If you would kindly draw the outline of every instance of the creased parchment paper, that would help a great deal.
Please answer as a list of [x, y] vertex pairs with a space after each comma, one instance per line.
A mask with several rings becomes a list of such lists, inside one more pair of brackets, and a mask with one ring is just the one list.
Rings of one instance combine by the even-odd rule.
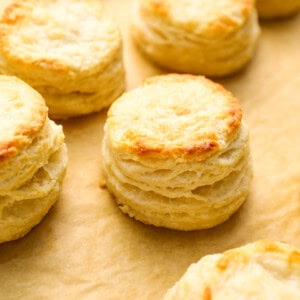
[[[254, 169], [254, 178], [249, 197], [243, 206], [230, 220], [214, 229], [185, 233], [146, 226], [123, 215], [115, 204], [106, 189], [100, 188], [99, 184], [103, 179], [101, 171], [101, 143], [106, 111], [86, 117], [63, 122], [69, 153], [68, 169], [60, 199], [41, 224], [23, 239], [0, 245], [0, 299], [161, 299], [165, 293], [180, 277], [189, 265], [207, 254], [223, 251], [262, 238], [281, 240], [300, 247], [300, 23], [300, 15], [286, 20], [262, 24], [262, 33], [255, 57], [250, 65], [244, 71], [233, 77], [220, 81], [240, 99], [251, 134], [251, 146]], [[107, 12], [115, 17], [121, 27], [124, 39], [124, 54], [127, 74], [128, 90], [136, 87], [148, 76], [162, 72], [145, 60], [135, 48], [130, 39], [128, 26], [131, 1], [106, 0]]]

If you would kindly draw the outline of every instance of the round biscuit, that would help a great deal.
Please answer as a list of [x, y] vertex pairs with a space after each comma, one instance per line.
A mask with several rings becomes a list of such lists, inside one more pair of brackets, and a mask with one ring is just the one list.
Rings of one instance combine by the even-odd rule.
[[[125, 88], [122, 55], [122, 43], [119, 30], [115, 22], [106, 16], [103, 10], [101, 2], [96, 0], [61, 0], [55, 1], [26, 0], [22, 1], [14, 1], [5, 9], [0, 22], [0, 73], [18, 76], [39, 91], [44, 97], [50, 110], [50, 114], [56, 115], [60, 117], [69, 117], [98, 111], [110, 104]], [[59, 103], [66, 100], [69, 96], [77, 101], [66, 101], [68, 105], [64, 106]], [[113, 84], [115, 89], [109, 88], [106, 93], [100, 91]], [[114, 89], [119, 90], [118, 95], [114, 94]], [[88, 108], [81, 110], [90, 101]], [[114, 81], [114, 76], [119, 79]], [[57, 102], [52, 100], [57, 98]]]
[[52, 205], [56, 202], [65, 173], [67, 161], [67, 152], [62, 127], [49, 120], [45, 103], [41, 95], [24, 82], [15, 77], [1, 75], [0, 80], [0, 120], [3, 130], [0, 134], [0, 243], [12, 240], [21, 237], [33, 228], [46, 214]]
[[242, 120], [242, 113], [238, 100], [221, 86], [201, 76], [170, 74], [150, 78], [145, 81], [144, 85], [121, 96], [110, 108], [105, 126], [102, 153], [104, 174], [109, 191], [114, 195], [121, 210], [130, 216], [147, 224], [181, 230], [193, 230], [213, 227], [227, 220], [242, 204], [247, 196], [252, 176], [247, 128]]
[[178, 72], [201, 74], [212, 76], [223, 76], [236, 72], [249, 62], [253, 55], [260, 30], [258, 25], [254, 1], [244, 0], [240, 1], [232, 0], [181, 0], [177, 1], [167, 0], [139, 0], [135, 5], [132, 26], [132, 35], [139, 49], [154, 62], [163, 67]]

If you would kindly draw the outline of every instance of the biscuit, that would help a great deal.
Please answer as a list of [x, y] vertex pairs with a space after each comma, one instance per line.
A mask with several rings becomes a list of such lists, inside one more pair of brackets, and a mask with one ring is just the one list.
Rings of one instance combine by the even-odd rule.
[[165, 68], [178, 72], [201, 74], [209, 76], [225, 76], [236, 72], [248, 63], [253, 55], [260, 30], [257, 20], [256, 10], [253, 0], [234, 1], [230, 0], [217, 0], [213, 1], [205, 0], [182, 0], [178, 1], [164, 0], [138, 0], [134, 9], [132, 28], [132, 36], [138, 47], [145, 55], [155, 63]]
[[17, 77], [0, 75], [0, 120], [2, 129], [0, 135], [0, 243], [16, 239], [26, 234], [29, 230], [40, 222], [57, 199], [66, 169], [67, 153], [62, 127], [57, 125], [48, 119], [47, 108], [41, 95]]
[[285, 17], [298, 12], [299, 10], [300, 12], [300, 0], [284, 0], [286, 1], [278, 0], [257, 0], [256, 4], [259, 17], [263, 19], [269, 19], [276, 18]]
[[221, 254], [214, 254], [205, 256], [198, 262], [191, 265], [182, 277], [167, 293], [163, 300], [216, 299], [229, 300], [242, 299], [272, 299], [276, 300], [285, 299], [296, 300], [300, 299], [300, 251], [291, 245], [274, 241], [262, 240], [244, 246], [239, 248], [228, 250]]
[[0, 22], [0, 73], [10, 75], [15, 75], [22, 79], [43, 95], [49, 108], [49, 112], [52, 116], [62, 118], [86, 114], [100, 110], [110, 105], [125, 89], [125, 76], [122, 58], [122, 45], [120, 33], [115, 23], [105, 15], [100, 1], [94, 0], [61, 0], [55, 1], [25, 0], [23, 1], [15, 1], [5, 9]]
[[124, 94], [113, 104], [108, 113], [103, 142], [103, 169], [107, 187], [114, 195], [121, 210], [130, 216], [147, 224], [181, 230], [192, 230], [212, 227], [225, 221], [241, 206], [247, 196], [252, 176], [247, 128], [242, 120], [241, 108], [236, 98], [222, 87], [201, 76], [168, 74], [147, 79], [143, 86]]

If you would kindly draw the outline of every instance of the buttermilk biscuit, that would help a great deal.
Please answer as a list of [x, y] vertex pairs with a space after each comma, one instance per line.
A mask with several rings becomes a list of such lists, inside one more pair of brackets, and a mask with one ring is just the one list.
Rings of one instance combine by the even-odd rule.
[[300, 0], [257, 0], [257, 10], [260, 18], [268, 19], [275, 18], [284, 17], [300, 11]]
[[13, 240], [23, 236], [33, 227], [38, 224], [57, 199], [65, 172], [67, 160], [67, 154], [62, 127], [49, 120], [47, 114], [47, 108], [43, 99], [40, 94], [16, 77], [0, 75], [0, 121], [1, 125], [0, 138], [0, 242]]
[[49, 108], [50, 114], [55, 117], [68, 117], [86, 114], [97, 111], [108, 106], [123, 92], [125, 87], [122, 57], [122, 45], [119, 31], [115, 23], [104, 15], [100, 0], [58, 0], [54, 1], [36, 0], [24, 0], [22, 1], [15, 1], [5, 9], [0, 22], [0, 72], [4, 74], [16, 75], [28, 83], [43, 95]]
[[268, 299], [277, 300], [287, 299], [292, 300], [300, 300], [300, 251], [292, 246], [287, 244], [273, 241], [262, 240], [245, 246], [227, 251], [222, 254], [218, 254], [208, 255], [204, 257], [197, 263], [191, 265], [183, 276], [167, 293], [164, 300], [188, 300], [197, 299], [206, 300], [210, 299], [219, 300], [238, 300], [242, 299], [247, 300], [264, 300]]
[[159, 65], [168, 69], [181, 72], [200, 74], [211, 76], [221, 76], [233, 73], [243, 67], [251, 58], [260, 32], [253, 0], [243, 0], [239, 1], [233, 0], [181, 0], [177, 1], [169, 0], [138, 0], [134, 9], [132, 32], [133, 37], [137, 45], [144, 54]]
[[114, 194], [121, 210], [130, 216], [147, 224], [182, 230], [191, 230], [212, 227], [225, 221], [241, 206], [247, 195], [251, 178], [251, 170], [249, 158], [248, 132], [242, 121], [242, 114], [238, 101], [225, 89], [201, 76], [171, 74], [148, 79], [143, 86], [121, 96], [112, 106], [108, 113], [103, 143], [103, 158], [104, 172], [108, 189]]

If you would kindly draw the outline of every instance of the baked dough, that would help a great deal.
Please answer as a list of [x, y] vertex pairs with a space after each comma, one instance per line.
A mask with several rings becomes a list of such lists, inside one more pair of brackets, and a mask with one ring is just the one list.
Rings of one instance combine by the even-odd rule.
[[122, 45], [119, 31], [115, 23], [110, 19], [106, 17], [100, 1], [94, 0], [60, 0], [54, 1], [32, 0], [15, 1], [4, 10], [0, 24], [0, 70], [1, 74], [15, 75], [21, 78], [41, 93], [44, 97], [49, 108], [50, 114], [55, 117], [68, 117], [86, 114], [97, 111], [108, 106], [124, 91], [125, 85], [122, 57]]
[[258, 25], [254, 1], [244, 0], [240, 1], [232, 0], [181, 0], [177, 1], [169, 0], [139, 0], [135, 5], [132, 26], [132, 35], [139, 49], [152, 61], [165, 68], [179, 72], [201, 74], [212, 76], [222, 76], [234, 73], [247, 64], [253, 55], [260, 30]]
[[164, 300], [183, 300], [202, 299], [227, 300], [248, 299], [263, 300], [267, 299], [278, 300], [285, 299], [296, 300], [300, 299], [300, 251], [291, 245], [274, 241], [262, 240], [245, 246], [227, 251], [221, 254], [208, 255], [204, 257], [197, 263], [190, 266], [187, 271], [177, 283], [167, 293]]
[[257, 10], [260, 18], [267, 19], [285, 17], [300, 11], [300, 0], [257, 0]]
[[1, 124], [0, 139], [0, 235], [0, 243], [16, 239], [24, 235], [41, 220], [55, 202], [58, 196], [65, 172], [67, 160], [67, 154], [62, 127], [49, 120], [47, 114], [47, 108], [43, 99], [40, 94], [16, 77], [0, 75], [0, 120]]
[[225, 221], [241, 206], [247, 195], [252, 175], [249, 156], [248, 131], [242, 120], [242, 112], [239, 104], [232, 94], [220, 86], [201, 76], [171, 74], [149, 78], [143, 86], [123, 95], [113, 104], [108, 113], [103, 143], [103, 158], [104, 172], [108, 189], [114, 194], [121, 210], [130, 216], [147, 224], [182, 230], [192, 230], [212, 227]]

